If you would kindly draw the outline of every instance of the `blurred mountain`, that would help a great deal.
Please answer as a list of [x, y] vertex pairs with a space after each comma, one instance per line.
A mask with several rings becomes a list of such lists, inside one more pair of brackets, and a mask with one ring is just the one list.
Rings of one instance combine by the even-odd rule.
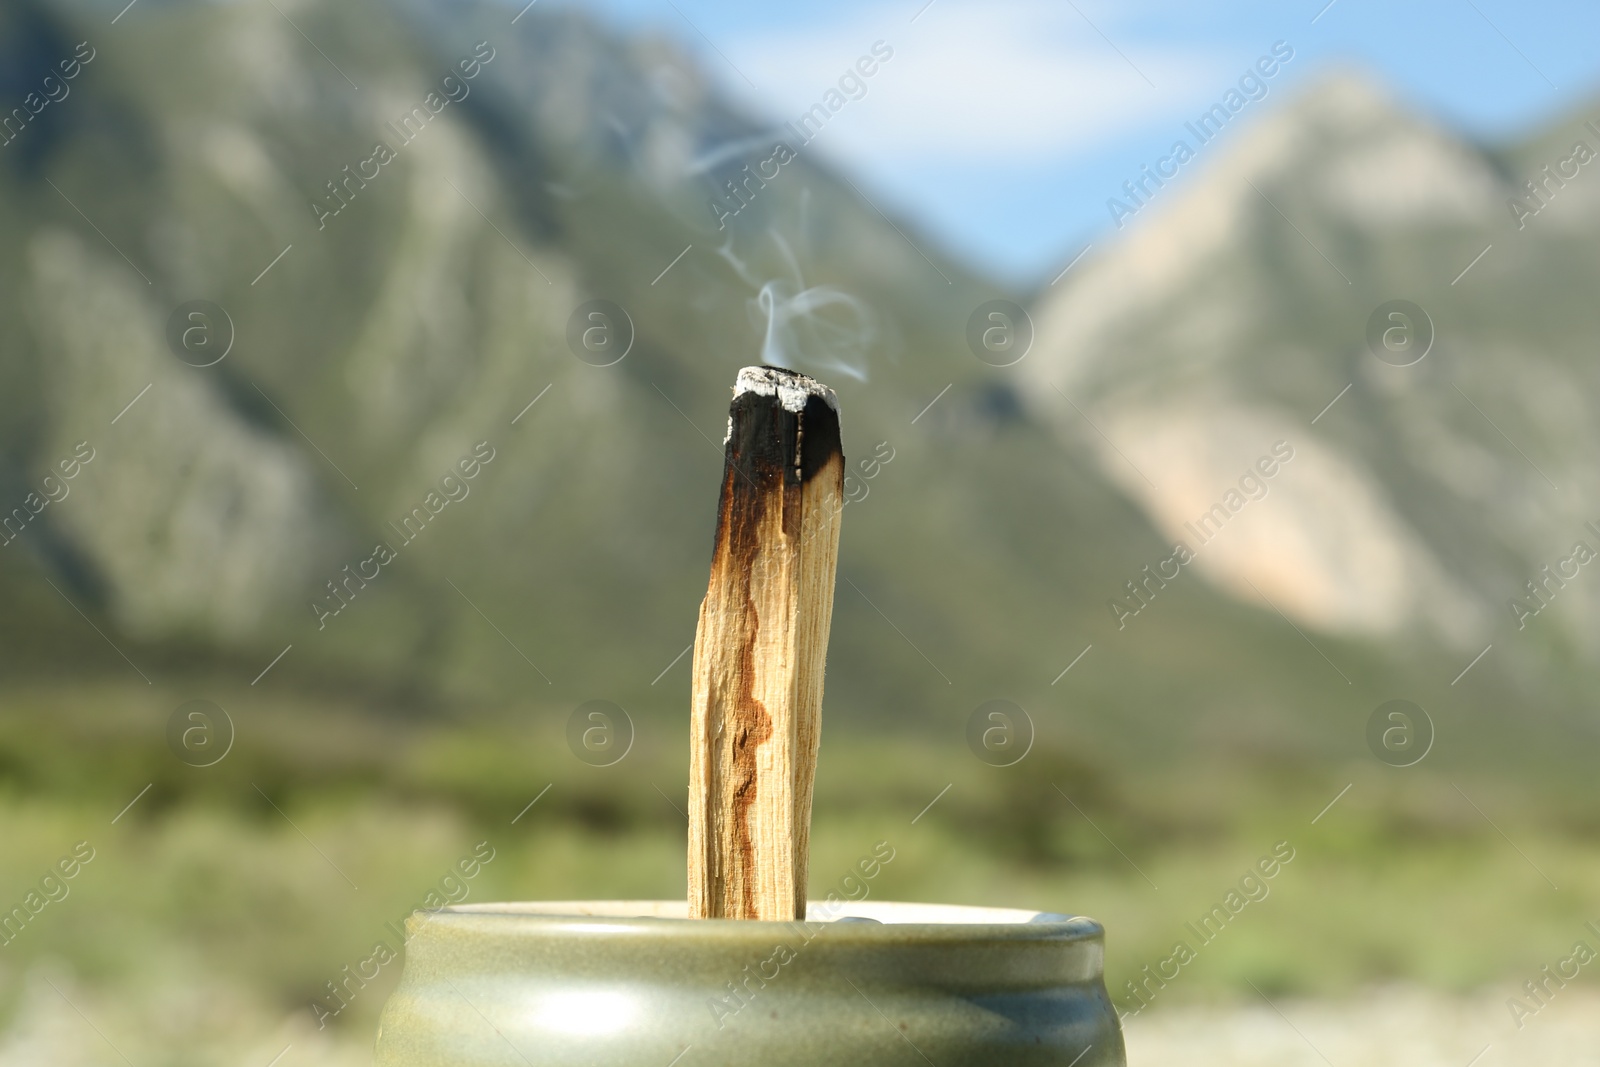
[[[394, 710], [507, 701], [557, 713], [589, 698], [616, 699], [671, 739], [688, 706], [685, 658], [706, 577], [728, 390], [737, 369], [766, 355], [818, 374], [839, 390], [857, 487], [846, 515], [829, 682], [832, 723], [932, 725], [958, 744], [970, 709], [1001, 695], [1030, 706], [1045, 741], [1094, 753], [1356, 754], [1373, 704], [1394, 695], [1442, 692], [1491, 726], [1481, 745], [1493, 752], [1515, 656], [1485, 659], [1467, 690], [1444, 687], [1473, 651], [1505, 631], [1505, 597], [1578, 536], [1591, 426], [1581, 350], [1593, 310], [1583, 299], [1585, 188], [1511, 236], [1502, 202], [1512, 164], [1455, 141], [1350, 77], [1328, 82], [1226, 146], [1039, 304], [1036, 351], [1014, 368], [988, 367], [965, 348], [967, 318], [984, 301], [1008, 296], [884, 214], [790, 131], [742, 113], [669, 41], [623, 36], [575, 10], [476, 3], [148, 3], [113, 22], [88, 4], [13, 4], [0, 13], [0, 91], [20, 102], [85, 41], [94, 58], [0, 150], [1, 492], [24, 530], [0, 552], [4, 656], [11, 672], [209, 673], [356, 693]], [[1280, 439], [1294, 447], [1269, 491], [1196, 558], [1204, 580], [1151, 581], [1182, 523], [1203, 513]], [[1368, 315], [1396, 295], [1427, 307], [1440, 336], [1426, 360], [1406, 369], [1379, 365], [1362, 340]], [[592, 299], [624, 308], [631, 347], [614, 364], [572, 346], [574, 314]], [[1527, 649], [1575, 648], [1584, 630], [1552, 627]], [[749, 178], [781, 139], [796, 151], [767, 181]], [[197, 322], [216, 364], [172, 341]], [[56, 480], [82, 444], [94, 453], [66, 484]], [[1490, 240], [1496, 246], [1457, 286], [1450, 280]], [[1563, 489], [1550, 489], [1489, 419]]]
[[[869, 488], [910, 494], [918, 463], [939, 483], [938, 462], [906, 455], [911, 434], [997, 432], [1020, 408], [956, 345], [967, 309], [995, 293], [928, 244], [916, 245], [804, 148], [767, 184], [747, 178], [781, 136], [720, 101], [696, 66], [664, 41], [623, 39], [570, 9], [508, 12], [497, 5], [230, 5], [153, 4], [109, 29], [96, 10], [22, 5], [7, 12], [8, 88], [19, 100], [83, 39], [93, 53], [70, 86], [3, 150], [8, 396], [3, 467], [7, 500], [20, 506], [81, 440], [95, 453], [61, 499], [31, 513], [0, 563], [12, 594], [36, 613], [9, 648], [77, 664], [122, 661], [80, 618], [78, 608], [167, 668], [234, 656], [254, 666], [294, 642], [285, 670], [428, 695], [499, 694], [555, 683], [587, 696], [653, 680], [690, 638], [707, 567], [729, 387], [738, 368], [773, 353], [828, 378], [845, 397], [851, 457], [891, 456], [893, 474]], [[636, 334], [625, 359], [610, 366], [570, 347], [569, 318], [597, 297], [621, 306]], [[228, 354], [215, 365], [172, 346], [195, 299], [226, 309], [195, 336]], [[916, 513], [879, 520], [913, 526], [967, 500], [959, 473]], [[887, 597], [868, 574], [899, 532], [862, 538], [860, 585]], [[751, 201], [720, 229], [712, 202], [731, 203], [735, 178]], [[961, 387], [913, 431], [910, 420], [953, 377]], [[852, 616], [884, 626], [864, 600], [840, 628], [848, 644]], [[769, 334], [764, 298], [791, 319]], [[397, 556], [370, 579], [377, 542]], [[487, 458], [467, 481], [457, 467], [476, 453]], [[1083, 456], [1080, 476], [1114, 502]]]
[[[1187, 541], [1205, 577], [1245, 601], [1274, 606], [1307, 628], [1400, 645], [1437, 642], [1469, 658], [1493, 642], [1497, 669], [1522, 669], [1532, 678], [1575, 660], [1592, 668], [1600, 629], [1600, 582], [1587, 582], [1576, 542], [1600, 550], [1593, 528], [1600, 401], [1590, 339], [1600, 319], [1581, 282], [1599, 265], [1591, 238], [1600, 221], [1600, 185], [1575, 158], [1600, 146], [1580, 114], [1523, 146], [1496, 153], [1477, 148], [1400, 105], [1359, 73], [1337, 72], [1313, 84], [1291, 103], [1211, 151], [1190, 183], [1155, 195], [1118, 241], [1079, 268], [1071, 286], [1038, 302], [1039, 357], [1023, 365], [1037, 387], [1026, 392], [1064, 433], [1096, 449], [1103, 471], [1134, 497], [1168, 537]], [[1202, 527], [1199, 520], [1280, 440], [1294, 450], [1258, 504], [1249, 498]], [[1545, 208], [1523, 185], [1563, 159], [1569, 177], [1545, 184]], [[1105, 438], [1086, 428], [1067, 396], [1095, 416]], [[1388, 308], [1401, 299], [1422, 312]]]

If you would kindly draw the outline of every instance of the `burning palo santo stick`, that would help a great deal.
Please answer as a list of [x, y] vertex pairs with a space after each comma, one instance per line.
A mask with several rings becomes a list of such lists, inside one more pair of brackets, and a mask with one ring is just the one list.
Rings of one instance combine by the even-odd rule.
[[830, 389], [805, 375], [764, 365], [741, 370], [734, 387], [710, 581], [699, 615], [693, 665], [688, 885], [690, 917], [790, 920], [805, 918], [810, 819], [826, 655], [832, 611], [844, 471], [836, 398]]

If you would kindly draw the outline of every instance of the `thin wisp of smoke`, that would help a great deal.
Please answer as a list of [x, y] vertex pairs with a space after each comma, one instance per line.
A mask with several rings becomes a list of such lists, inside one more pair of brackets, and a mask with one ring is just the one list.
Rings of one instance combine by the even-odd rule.
[[768, 230], [785, 268], [780, 276], [763, 279], [732, 251], [731, 238], [719, 251], [746, 283], [758, 288], [758, 294], [747, 303], [754, 323], [765, 327], [761, 356], [762, 363], [822, 374], [838, 373], [862, 382], [868, 380], [869, 355], [880, 334], [877, 317], [866, 303], [835, 286], [806, 286], [797, 260], [789, 244], [777, 232]]

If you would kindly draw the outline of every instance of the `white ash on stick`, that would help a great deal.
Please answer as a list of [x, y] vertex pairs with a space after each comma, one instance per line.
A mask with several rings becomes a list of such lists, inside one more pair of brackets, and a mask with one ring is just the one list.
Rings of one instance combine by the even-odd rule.
[[699, 618], [693, 665], [688, 884], [691, 917], [794, 921], [805, 917], [810, 819], [827, 646], [832, 612], [844, 470], [836, 397], [828, 387], [803, 374], [764, 365], [742, 369], [734, 386], [710, 580]]

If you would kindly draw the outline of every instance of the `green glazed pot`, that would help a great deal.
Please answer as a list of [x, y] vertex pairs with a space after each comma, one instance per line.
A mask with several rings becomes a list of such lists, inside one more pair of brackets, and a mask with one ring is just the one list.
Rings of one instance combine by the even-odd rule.
[[[837, 921], [796, 923], [687, 919], [684, 901], [484, 904], [460, 906], [412, 915], [402, 981], [383, 1010], [375, 1056], [380, 1067], [813, 1067], [844, 1064], [889, 1067], [975, 1067], [979, 1065], [1089, 1067], [1126, 1064], [1121, 1032], [1102, 979], [1103, 929], [1093, 919], [1027, 911], [863, 901], [847, 904]], [[814, 901], [809, 916], [828, 914]]]

